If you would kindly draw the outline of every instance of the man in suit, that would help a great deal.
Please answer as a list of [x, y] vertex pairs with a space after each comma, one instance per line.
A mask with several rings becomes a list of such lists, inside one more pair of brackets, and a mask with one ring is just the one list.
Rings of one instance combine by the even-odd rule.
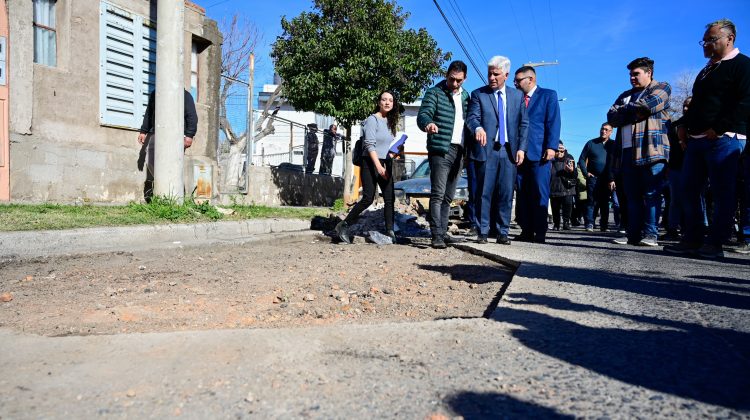
[[[511, 65], [509, 58], [495, 55], [488, 63], [488, 78], [489, 84], [473, 91], [471, 95], [467, 114], [466, 125], [472, 134], [467, 145], [468, 163], [467, 171], [470, 175], [470, 184], [474, 183], [477, 201], [475, 207], [478, 211], [480, 228], [476, 243], [486, 243], [490, 228], [490, 211], [494, 212], [498, 243], [509, 245], [511, 241], [508, 237], [511, 214], [513, 192], [517, 166], [523, 163], [527, 148], [527, 136], [528, 121], [522, 93], [514, 88], [505, 85]], [[493, 199], [496, 199], [497, 207], [492, 209]]]
[[515, 71], [514, 85], [524, 93], [523, 105], [527, 111], [529, 124], [527, 138], [528, 147], [523, 163], [518, 169], [518, 185], [516, 211], [516, 218], [523, 232], [515, 240], [529, 242], [544, 243], [548, 226], [547, 222], [550, 184], [550, 168], [560, 141], [561, 120], [557, 93], [553, 90], [538, 87], [534, 67], [524, 66]]

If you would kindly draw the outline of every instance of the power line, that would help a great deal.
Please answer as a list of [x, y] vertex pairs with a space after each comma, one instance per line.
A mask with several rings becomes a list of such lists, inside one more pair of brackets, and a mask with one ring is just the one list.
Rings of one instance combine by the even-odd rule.
[[206, 9], [222, 4], [227, 2], [231, 0], [222, 0], [220, 1], [219, 1], [206, 7]]
[[450, 30], [456, 40], [474, 69], [477, 73], [482, 81], [486, 81], [484, 76], [479, 70], [476, 64], [457, 34], [447, 17], [438, 3], [437, 0], [433, 0], [433, 1], [437, 8]]
[[532, 23], [534, 30], [535, 35], [539, 49], [540, 54], [543, 55], [543, 53], [541, 41], [536, 21], [532, 3], [530, 1], [529, 4], [529, 9], [531, 13], [529, 13]]
[[513, 1], [509, 0], [508, 3], [510, 7], [513, 16], [518, 32], [521, 39], [521, 45], [522, 45], [527, 56], [527, 61], [531, 61], [531, 58], [527, 49], [525, 39], [524, 41], [523, 33], [522, 31], [513, 7], [512, 2]]
[[[554, 19], [552, 15], [551, 4], [551, 0], [548, 0], [548, 10], [550, 18], [550, 28], [552, 35], [552, 41], [553, 55], [556, 61], [557, 59], [556, 38], [555, 34], [554, 25]], [[557, 90], [560, 94], [560, 77], [558, 68], [555, 68], [555, 72], [557, 84]]]
[[449, 4], [453, 10], [456, 15], [459, 22], [464, 29], [473, 45], [478, 53], [479, 53], [483, 60], [486, 60], [488, 57], [484, 54], [465, 17], [458, 6], [455, 0], [449, 0]]

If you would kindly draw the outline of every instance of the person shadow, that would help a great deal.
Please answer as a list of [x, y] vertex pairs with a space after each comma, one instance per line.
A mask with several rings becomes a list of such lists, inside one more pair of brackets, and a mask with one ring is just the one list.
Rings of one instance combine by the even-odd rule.
[[511, 396], [500, 393], [461, 391], [446, 397], [444, 402], [454, 414], [460, 415], [465, 420], [485, 420], [504, 418], [549, 419], [571, 419], [575, 417], [559, 413], [553, 409], [529, 402], [522, 401]]
[[[523, 327], [511, 331], [512, 335], [529, 348], [555, 358], [629, 384], [680, 397], [737, 410], [750, 410], [750, 333], [725, 328], [711, 327], [679, 320], [621, 313], [593, 305], [576, 303], [566, 299], [530, 293], [512, 293], [506, 297], [511, 305], [498, 307], [491, 317], [498, 321]], [[544, 307], [558, 311], [585, 313], [603, 315], [617, 320], [632, 321], [637, 329], [591, 326], [554, 316], [534, 308]], [[652, 328], [643, 328], [644, 324]]]

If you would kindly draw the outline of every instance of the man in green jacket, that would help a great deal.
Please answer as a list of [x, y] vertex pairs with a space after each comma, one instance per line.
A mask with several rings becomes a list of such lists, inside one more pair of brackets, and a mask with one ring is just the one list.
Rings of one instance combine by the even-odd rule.
[[429, 205], [432, 240], [432, 248], [446, 248], [446, 244], [459, 241], [447, 234], [448, 220], [451, 203], [454, 197], [457, 182], [461, 174], [464, 151], [464, 120], [467, 110], [469, 95], [461, 86], [466, 79], [468, 66], [461, 61], [454, 61], [448, 67], [445, 79], [426, 91], [417, 118], [418, 127], [427, 133], [427, 147], [430, 170], [431, 191]]

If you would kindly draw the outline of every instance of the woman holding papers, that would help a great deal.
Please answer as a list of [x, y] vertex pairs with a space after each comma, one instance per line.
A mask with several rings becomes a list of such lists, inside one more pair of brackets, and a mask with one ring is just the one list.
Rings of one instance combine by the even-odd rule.
[[335, 229], [339, 239], [345, 243], [352, 243], [348, 230], [349, 226], [354, 223], [362, 212], [371, 205], [375, 197], [378, 185], [381, 189], [385, 205], [384, 210], [386, 233], [396, 243], [396, 238], [393, 230], [394, 220], [394, 192], [392, 172], [392, 159], [396, 154], [389, 149], [393, 145], [399, 119], [399, 108], [392, 93], [385, 91], [380, 94], [375, 112], [366, 119], [363, 126], [364, 134], [362, 163], [360, 169], [360, 174], [363, 191], [362, 198], [353, 207], [345, 219], [337, 225]]

